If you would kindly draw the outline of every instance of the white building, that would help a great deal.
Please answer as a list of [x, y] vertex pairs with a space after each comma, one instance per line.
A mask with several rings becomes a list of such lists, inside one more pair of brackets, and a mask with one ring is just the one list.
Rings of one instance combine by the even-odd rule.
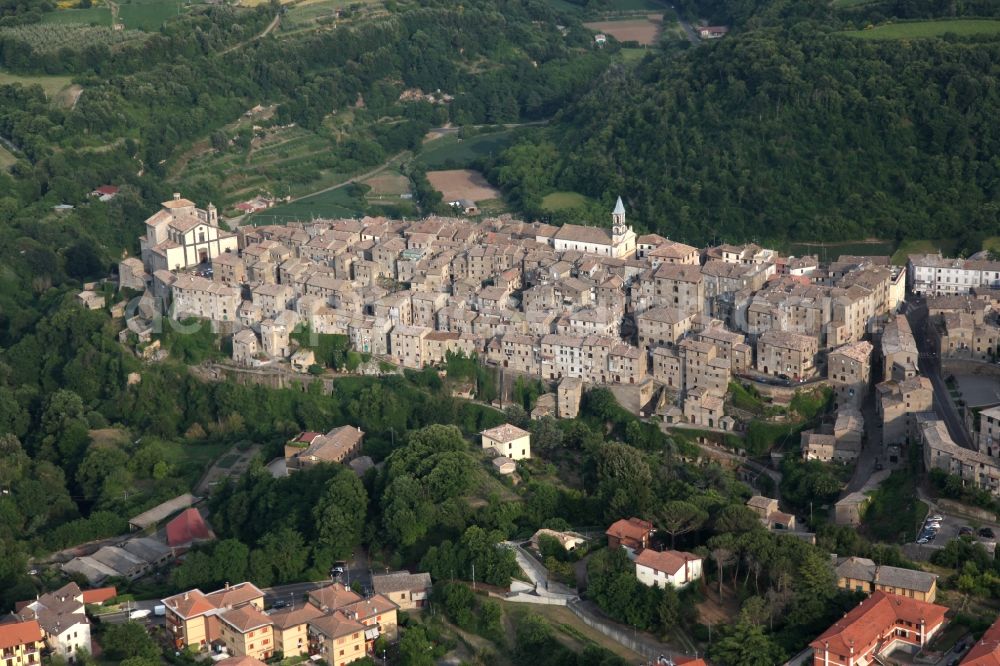
[[481, 433], [481, 441], [483, 450], [493, 449], [497, 451], [499, 455], [515, 460], [527, 459], [531, 457], [530, 442], [530, 433], [510, 424], [505, 424], [486, 430]]
[[637, 555], [634, 562], [636, 576], [639, 582], [650, 587], [654, 586], [664, 588], [669, 584], [679, 589], [700, 578], [702, 574], [702, 559], [691, 553], [673, 550], [660, 552], [647, 548]]
[[90, 625], [86, 615], [82, 592], [76, 583], [70, 583], [55, 591], [41, 596], [27, 604], [19, 611], [18, 616], [25, 620], [32, 619], [37, 620], [43, 631], [47, 647], [51, 650], [53, 655], [58, 655], [70, 662], [74, 661], [78, 650], [92, 651]]
[[564, 225], [552, 236], [538, 236], [535, 240], [552, 245], [557, 252], [575, 250], [590, 254], [619, 258], [629, 258], [635, 255], [637, 237], [632, 228], [626, 225], [624, 204], [619, 196], [612, 214], [612, 226], [611, 233], [599, 227], [568, 224]]
[[162, 204], [162, 209], [145, 221], [146, 234], [140, 238], [142, 260], [148, 274], [160, 269], [182, 270], [208, 262], [222, 253], [238, 251], [238, 240], [236, 235], [222, 230], [218, 227], [218, 216], [216, 208], [210, 203], [206, 209], [198, 209], [194, 203], [175, 193], [173, 199]]
[[913, 292], [935, 296], [944, 295], [965, 294], [978, 287], [1000, 287], [1000, 262], [993, 261], [971, 260], [956, 258], [944, 258], [939, 254], [910, 255], [908, 265], [909, 280]]

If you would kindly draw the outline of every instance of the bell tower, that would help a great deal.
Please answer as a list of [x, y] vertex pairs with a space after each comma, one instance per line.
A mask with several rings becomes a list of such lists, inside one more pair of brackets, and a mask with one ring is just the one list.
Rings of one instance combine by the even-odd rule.
[[612, 233], [613, 241], [616, 242], [626, 234], [628, 230], [625, 220], [625, 209], [620, 195], [617, 199], [616, 205], [612, 213], [613, 222], [612, 227]]

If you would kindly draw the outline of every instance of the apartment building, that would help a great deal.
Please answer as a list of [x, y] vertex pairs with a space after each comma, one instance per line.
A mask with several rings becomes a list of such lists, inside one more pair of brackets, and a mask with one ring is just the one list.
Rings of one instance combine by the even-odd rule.
[[178, 320], [190, 317], [196, 317], [218, 322], [229, 322], [237, 320], [237, 312], [242, 300], [239, 288], [218, 283], [203, 277], [190, 274], [176, 274], [170, 287], [172, 298], [172, 316]]
[[384, 574], [375, 574], [372, 579], [372, 586], [376, 594], [382, 595], [399, 606], [400, 610], [411, 610], [425, 607], [430, 597], [432, 582], [429, 573], [411, 573], [407, 571], [398, 571]]
[[870, 379], [871, 355], [874, 347], [868, 341], [860, 341], [845, 345], [831, 351], [828, 356], [827, 363], [827, 376], [835, 392], [837, 405], [858, 408], [868, 393]]
[[904, 444], [908, 441], [915, 441], [920, 436], [916, 414], [933, 410], [933, 388], [929, 378], [919, 376], [900, 381], [889, 381], [876, 385], [876, 413], [882, 421], [883, 446]]
[[880, 663], [897, 650], [915, 653], [930, 641], [945, 625], [946, 607], [899, 595], [890, 594], [877, 590], [831, 626], [811, 643], [814, 666], [856, 666], [860, 664]]
[[914, 293], [936, 296], [943, 295], [966, 294], [979, 287], [993, 288], [1000, 285], [1000, 262], [951, 258], [945, 258], [939, 254], [910, 255], [908, 259], [908, 269], [911, 288]]
[[33, 620], [24, 621], [0, 623], [0, 662], [7, 666], [28, 666], [41, 664], [41, 650], [44, 644], [42, 630], [37, 621]]
[[262, 611], [264, 593], [251, 583], [245, 582], [207, 594], [195, 589], [162, 600], [166, 611], [166, 628], [178, 650], [189, 646], [196, 650], [207, 650], [212, 642], [220, 638], [219, 614], [225, 611], [248, 605], [252, 606], [258, 611]]
[[705, 300], [704, 280], [699, 267], [695, 266], [668, 264], [662, 264], [654, 271], [652, 283], [653, 292], [649, 307], [663, 306], [676, 308], [686, 313], [697, 314], [703, 311]]
[[979, 450], [992, 457], [1000, 457], [1000, 405], [981, 410], [979, 414], [978, 443]]
[[757, 341], [757, 352], [756, 369], [766, 375], [785, 375], [796, 380], [809, 378], [815, 373], [815, 359], [818, 352], [818, 341], [816, 337], [777, 330], [769, 330], [762, 334]]
[[839, 559], [835, 567], [838, 588], [869, 594], [878, 591], [910, 598], [923, 602], [931, 603], [935, 602], [937, 589], [936, 582], [938, 575], [916, 570], [877, 564], [870, 559], [858, 557], [848, 557]]
[[638, 346], [647, 354], [652, 347], [676, 345], [691, 329], [691, 325], [696, 313], [675, 307], [656, 307], [645, 311], [636, 317], [638, 332]]
[[947, 312], [936, 319], [932, 328], [937, 338], [939, 355], [943, 358], [954, 358], [972, 360], [983, 362], [992, 362], [1000, 357], [1000, 328], [995, 320], [986, 320], [981, 323], [976, 323], [976, 315], [965, 312]]

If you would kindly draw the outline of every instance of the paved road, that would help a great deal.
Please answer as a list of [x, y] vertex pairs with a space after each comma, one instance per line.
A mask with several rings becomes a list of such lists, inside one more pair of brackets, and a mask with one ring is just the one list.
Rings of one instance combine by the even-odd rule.
[[700, 44], [700, 39], [697, 34], [693, 29], [690, 23], [684, 20], [676, 10], [674, 6], [670, 4], [670, 9], [674, 10], [677, 15], [679, 23], [689, 41], [693, 44]]
[[946, 385], [940, 374], [940, 361], [933, 346], [933, 342], [928, 334], [928, 312], [925, 299], [918, 303], [909, 302], [906, 313], [919, 351], [918, 366], [921, 373], [931, 381], [934, 392], [934, 406], [937, 413], [945, 422], [953, 441], [960, 446], [971, 449], [975, 448], [952, 401]]

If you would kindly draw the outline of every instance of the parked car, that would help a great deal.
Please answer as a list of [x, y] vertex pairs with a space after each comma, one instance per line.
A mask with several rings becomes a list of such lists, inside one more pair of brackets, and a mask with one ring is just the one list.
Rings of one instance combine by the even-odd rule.
[[921, 535], [916, 541], [917, 544], [927, 544], [930, 540], [927, 536]]
[[944, 520], [944, 519], [941, 515], [937, 514], [930, 516], [925, 520], [939, 522]]
[[971, 536], [975, 533], [972, 528], [968, 526], [962, 526], [959, 530], [959, 535], [962, 536], [966, 535]]
[[288, 607], [288, 602], [283, 600], [278, 600], [273, 603], [271, 607], [273, 609], [280, 609]]
[[984, 527], [978, 531], [979, 536], [986, 538], [992, 539], [996, 538], [995, 533], [992, 528]]

